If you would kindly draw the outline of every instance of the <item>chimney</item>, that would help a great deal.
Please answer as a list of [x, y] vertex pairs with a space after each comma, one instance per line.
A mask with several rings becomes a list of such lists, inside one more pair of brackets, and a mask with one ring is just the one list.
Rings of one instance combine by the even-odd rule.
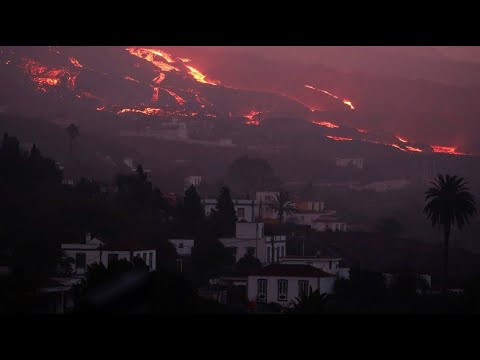
[[92, 234], [88, 233], [86, 235], [86, 243], [89, 243], [91, 240], [91, 235]]

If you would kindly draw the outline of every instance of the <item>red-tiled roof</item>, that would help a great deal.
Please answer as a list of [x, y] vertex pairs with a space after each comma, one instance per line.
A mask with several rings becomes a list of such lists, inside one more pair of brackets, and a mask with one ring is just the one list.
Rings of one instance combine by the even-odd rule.
[[263, 268], [258, 272], [254, 275], [261, 276], [273, 276], [296, 277], [331, 277], [336, 276], [328, 273], [309, 265], [285, 264], [272, 264]]

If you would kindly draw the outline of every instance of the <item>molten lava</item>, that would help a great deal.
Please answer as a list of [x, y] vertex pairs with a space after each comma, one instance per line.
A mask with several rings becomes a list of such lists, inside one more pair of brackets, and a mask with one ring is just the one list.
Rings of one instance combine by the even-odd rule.
[[158, 87], [154, 87], [153, 90], [154, 90], [153, 93], [151, 100], [153, 102], [157, 102], [159, 97], [159, 89]]
[[406, 150], [401, 147], [397, 144], [386, 144], [389, 145], [400, 150], [405, 152]]
[[22, 58], [22, 64], [19, 66], [30, 76], [31, 80], [37, 84], [37, 90], [45, 92], [51, 87], [59, 85], [63, 82], [68, 87], [73, 90], [75, 87], [75, 81], [79, 74], [78, 72], [71, 71], [65, 68], [57, 69], [48, 69], [48, 67], [32, 59]]
[[218, 82], [214, 82], [206, 79], [206, 75], [203, 74], [198, 70], [190, 66], [185, 66], [190, 70], [189, 74], [198, 82], [212, 85], [218, 85]]
[[164, 73], [160, 73], [160, 75], [156, 77], [152, 80], [155, 84], [160, 84], [165, 78], [166, 77]]
[[324, 121], [312, 121], [312, 123], [318, 125], [329, 128], [339, 128], [339, 126], [330, 122]]
[[161, 89], [165, 91], [173, 97], [174, 97], [176, 101], [179, 105], [183, 105], [187, 102], [185, 100], [174, 92], [170, 90], [166, 89]]
[[133, 78], [128, 76], [124, 76], [124, 79], [130, 81], [136, 82], [139, 83], [139, 81]]
[[348, 106], [349, 106], [353, 111], [355, 108], [351, 102], [352, 101], [350, 101], [347, 99], [343, 99], [343, 103]]
[[364, 129], [356, 129], [358, 132], [363, 133], [367, 133], [368, 131]]
[[[315, 91], [321, 92], [326, 94], [333, 98], [338, 99], [339, 99], [339, 97], [327, 91], [322, 89], [318, 89], [311, 85], [304, 85], [305, 87]], [[355, 108], [350, 100], [346, 99], [344, 99], [342, 100], [343, 104], [344, 104], [350, 107], [350, 109], [354, 110]]]
[[[179, 71], [179, 69], [169, 64], [172, 62], [174, 62], [170, 55], [153, 49], [139, 48], [127, 48], [126, 50], [132, 55], [136, 56], [145, 60], [148, 61], [161, 70], [166, 72], [173, 71]], [[167, 61], [166, 62], [155, 59], [159, 57]]]
[[117, 114], [132, 113], [142, 113], [146, 115], [158, 115], [163, 113], [163, 111], [162, 109], [154, 108], [147, 108], [149, 107], [142, 109], [136, 109], [126, 108], [121, 110], [117, 112]]
[[457, 147], [453, 147], [441, 146], [432, 145], [431, 147], [435, 153], [444, 153], [454, 155], [468, 155], [468, 154], [457, 152]]
[[328, 138], [336, 141], [351, 141], [354, 139], [345, 137], [332, 136], [328, 135], [329, 136], [325, 136]]
[[411, 151], [414, 152], [423, 152], [423, 150], [419, 148], [410, 146], [406, 146], [406, 149]]
[[69, 57], [70, 62], [76, 67], [80, 68], [84, 68], [83, 67], [79, 62], [78, 60], [73, 57]]
[[191, 62], [191, 59], [187, 58], [179, 58], [182, 62], [186, 63]]
[[407, 143], [409, 141], [407, 139], [397, 136], [396, 137], [399, 141], [403, 143]]

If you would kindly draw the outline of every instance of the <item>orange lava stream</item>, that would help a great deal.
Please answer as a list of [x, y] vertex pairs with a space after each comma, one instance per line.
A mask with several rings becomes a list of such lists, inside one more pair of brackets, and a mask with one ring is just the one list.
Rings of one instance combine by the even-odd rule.
[[328, 138], [336, 141], [351, 141], [354, 139], [345, 137], [332, 136], [328, 135], [329, 136], [325, 136]]
[[157, 87], [153, 87], [153, 94], [151, 100], [153, 102], [157, 102], [159, 97], [159, 88]]
[[186, 63], [191, 62], [191, 59], [187, 58], [179, 58], [182, 62]]
[[419, 148], [410, 146], [406, 146], [406, 149], [411, 151], [414, 152], [423, 152], [423, 150]]
[[185, 100], [174, 92], [170, 90], [166, 89], [161, 89], [165, 91], [173, 97], [174, 97], [178, 104], [180, 105], [184, 105], [186, 102]]
[[440, 146], [436, 145], [432, 145], [431, 147], [435, 153], [444, 153], [454, 155], [468, 155], [468, 154], [457, 152], [457, 147]]
[[124, 79], [130, 81], [136, 82], [139, 83], [139, 81], [133, 78], [128, 76], [124, 76]]
[[[148, 61], [161, 70], [166, 72], [171, 71], [179, 71], [179, 69], [169, 64], [171, 62], [168, 60], [173, 60], [169, 55], [152, 49], [138, 48], [127, 48], [126, 50], [132, 55], [136, 56], [140, 58]], [[155, 60], [156, 56], [158, 56], [167, 61], [167, 62]]]
[[407, 139], [397, 136], [396, 137], [399, 141], [403, 143], [407, 143], [409, 141]]
[[69, 57], [70, 62], [76, 67], [80, 68], [84, 68], [83, 67], [79, 62], [78, 60], [73, 57]]
[[147, 108], [149, 107], [142, 109], [134, 109], [126, 108], [121, 110], [117, 112], [117, 114], [130, 113], [130, 112], [137, 113], [142, 113], [148, 115], [153, 115], [162, 114], [163, 112], [163, 110], [162, 109], [154, 108]]
[[318, 125], [329, 128], [339, 128], [339, 126], [330, 122], [324, 121], [312, 121], [312, 123]]
[[166, 77], [165, 74], [161, 73], [160, 74], [160, 75], [154, 78], [152, 81], [157, 84], [160, 84], [165, 78]]
[[[318, 89], [311, 85], [303, 85], [307, 88], [311, 89], [315, 91], [321, 92], [326, 94], [333, 98], [338, 99], [339, 99], [339, 97], [327, 91], [322, 89]], [[355, 108], [350, 100], [346, 99], [343, 99], [342, 102], [353, 110], [355, 109]]]
[[215, 82], [206, 79], [206, 75], [203, 74], [198, 70], [190, 66], [185, 66], [190, 70], [189, 73], [197, 82], [213, 85], [218, 85], [219, 83], [220, 82]]
[[364, 129], [356, 129], [358, 132], [363, 133], [367, 133], [368, 131]]

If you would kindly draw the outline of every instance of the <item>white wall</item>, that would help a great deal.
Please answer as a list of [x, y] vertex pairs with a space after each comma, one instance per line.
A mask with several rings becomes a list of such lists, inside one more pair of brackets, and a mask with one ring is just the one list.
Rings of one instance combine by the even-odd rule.
[[[232, 200], [237, 217], [237, 221], [255, 222], [255, 217], [256, 206], [254, 200], [238, 199], [232, 199]], [[205, 215], [209, 216], [212, 210], [216, 209], [217, 199], [202, 199], [202, 203], [205, 209]], [[238, 209], [243, 209], [243, 217], [240, 215], [241, 211]]]
[[316, 268], [326, 272], [330, 274], [336, 275], [338, 273], [339, 267], [340, 258], [323, 259], [321, 258], [307, 258], [297, 257], [299, 258], [291, 257], [282, 258], [279, 262], [283, 264], [288, 264], [295, 265], [293, 264], [302, 265], [310, 265]]
[[189, 256], [192, 254], [192, 250], [194, 246], [194, 240], [192, 239], [169, 239], [169, 242], [174, 246], [176, 250], [178, 255], [185, 256]]
[[78, 268], [76, 267], [76, 263], [74, 262], [72, 266], [73, 272], [74, 274], [81, 275], [85, 274], [88, 267], [89, 266], [95, 263], [99, 263], [100, 261], [100, 250], [90, 249], [78, 249], [80, 250], [66, 249], [68, 250], [64, 250], [65, 255], [74, 259], [75, 261], [76, 257], [77, 252], [78, 253], [82, 253], [86, 254], [86, 263], [85, 268]]
[[273, 236], [274, 239], [273, 244], [274, 250], [274, 254], [272, 254], [272, 236], [268, 236], [265, 240], [266, 244], [266, 257], [265, 261], [268, 263], [272, 263], [272, 255], [274, 261], [277, 262], [283, 257], [286, 256], [286, 238], [285, 234], [280, 236]]
[[235, 259], [237, 261], [241, 259], [247, 252], [247, 248], [255, 248], [255, 255], [262, 263], [266, 263], [265, 254], [265, 238], [255, 239], [256, 238], [251, 239], [229, 238], [219, 238], [220, 242], [227, 248], [236, 248]]
[[137, 256], [143, 259], [148, 267], [149, 267], [150, 271], [155, 271], [156, 269], [156, 250], [142, 250], [140, 251], [133, 251], [133, 257]]
[[[257, 289], [258, 279], [268, 279], [267, 288], [267, 303], [274, 302], [281, 304], [283, 306], [289, 306], [290, 302], [299, 296], [298, 289], [299, 280], [307, 280], [313, 292], [318, 288], [320, 282], [320, 292], [322, 293], [333, 294], [335, 279], [334, 277], [317, 278], [305, 277], [294, 277], [260, 276], [254, 275], [256, 276], [249, 276], [247, 284], [247, 295], [249, 301], [257, 301]], [[278, 280], [282, 279], [288, 280], [288, 286], [287, 301], [282, 301], [278, 300]]]

